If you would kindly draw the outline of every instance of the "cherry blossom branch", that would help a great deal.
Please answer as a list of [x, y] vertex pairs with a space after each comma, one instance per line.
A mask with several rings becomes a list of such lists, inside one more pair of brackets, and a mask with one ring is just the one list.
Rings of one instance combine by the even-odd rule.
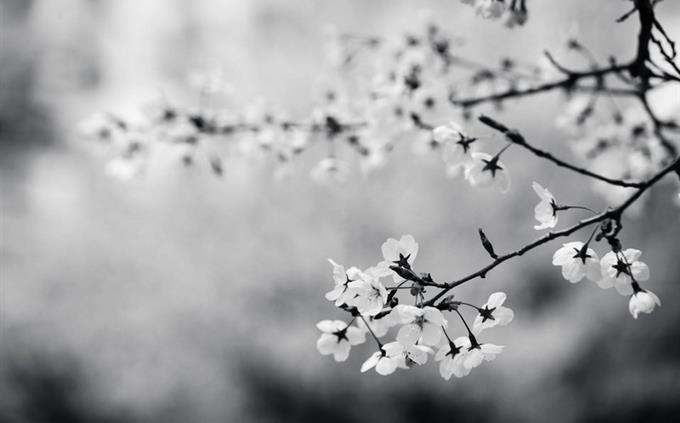
[[598, 223], [603, 222], [609, 219], [619, 222], [625, 210], [637, 201], [644, 192], [650, 188], [665, 176], [672, 172], [680, 172], [680, 156], [648, 180], [640, 185], [634, 193], [624, 202], [619, 206], [613, 209], [609, 209], [589, 218], [585, 219], [574, 225], [561, 231], [551, 232], [543, 236], [515, 251], [500, 256], [492, 262], [484, 267], [460, 279], [450, 282], [444, 284], [445, 288], [423, 304], [423, 306], [433, 306], [437, 300], [441, 298], [448, 292], [454, 288], [464, 283], [477, 278], [485, 278], [488, 272], [492, 270], [504, 262], [512, 258], [520, 256], [540, 246], [558, 238], [567, 236], [585, 227]]
[[578, 173], [616, 186], [641, 188], [644, 184], [640, 182], [630, 182], [606, 177], [595, 173], [583, 168], [576, 166], [557, 158], [550, 153], [533, 146], [528, 143], [524, 137], [515, 129], [511, 129], [499, 122], [485, 115], [482, 115], [477, 119], [484, 124], [500, 132], [508, 138], [511, 142], [528, 150], [538, 157], [544, 158], [552, 162], [558, 166], [566, 168]]
[[471, 107], [482, 103], [493, 102], [514, 98], [529, 96], [540, 93], [548, 92], [557, 89], [571, 89], [578, 90], [582, 88], [589, 90], [599, 91], [606, 90], [605, 86], [583, 87], [578, 86], [577, 82], [581, 80], [590, 78], [601, 79], [606, 75], [615, 73], [628, 69], [629, 65], [613, 64], [607, 67], [594, 69], [589, 71], [579, 72], [569, 71], [566, 77], [559, 80], [538, 85], [524, 89], [512, 88], [506, 91], [485, 96], [463, 99], [449, 98], [452, 104], [464, 107]]

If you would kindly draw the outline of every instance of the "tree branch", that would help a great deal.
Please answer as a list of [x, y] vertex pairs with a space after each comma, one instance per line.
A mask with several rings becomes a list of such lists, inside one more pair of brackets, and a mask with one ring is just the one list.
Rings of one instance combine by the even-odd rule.
[[544, 158], [552, 162], [558, 166], [566, 168], [575, 172], [616, 186], [640, 188], [645, 183], [637, 182], [630, 182], [622, 180], [609, 178], [592, 172], [584, 168], [576, 166], [557, 158], [550, 153], [530, 145], [520, 133], [516, 129], [511, 129], [499, 122], [485, 115], [482, 115], [477, 119], [484, 124], [502, 133], [512, 142], [528, 150], [538, 157]]
[[676, 158], [673, 162], [642, 184], [626, 201], [616, 208], [607, 210], [589, 218], [585, 219], [574, 225], [561, 231], [551, 232], [515, 251], [502, 255], [486, 266], [460, 279], [445, 284], [445, 288], [423, 304], [425, 306], [432, 306], [439, 299], [452, 289], [464, 283], [479, 277], [484, 278], [488, 272], [511, 258], [520, 256], [534, 249], [555, 239], [567, 236], [583, 228], [593, 224], [602, 222], [608, 219], [620, 220], [625, 210], [638, 200], [642, 194], [660, 180], [666, 175], [672, 172], [680, 172], [680, 158]]

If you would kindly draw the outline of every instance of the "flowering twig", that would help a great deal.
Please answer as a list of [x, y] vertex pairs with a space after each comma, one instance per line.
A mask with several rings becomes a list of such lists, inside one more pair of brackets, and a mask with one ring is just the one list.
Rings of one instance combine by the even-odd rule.
[[644, 184], [640, 182], [632, 182], [616, 179], [609, 178], [592, 172], [584, 168], [576, 166], [557, 158], [550, 153], [530, 145], [523, 136], [517, 130], [509, 128], [496, 120], [484, 115], [480, 115], [479, 121], [503, 134], [512, 142], [528, 150], [538, 157], [544, 158], [552, 162], [558, 166], [566, 168], [578, 173], [613, 185], [625, 187], [633, 187], [638, 188]]
[[661, 170], [645, 182], [641, 183], [635, 192], [624, 202], [619, 206], [613, 209], [609, 209], [589, 218], [585, 219], [570, 227], [559, 231], [549, 233], [541, 237], [519, 249], [509, 253], [500, 256], [491, 263], [483, 268], [460, 279], [444, 284], [446, 287], [429, 300], [424, 303], [425, 306], [430, 305], [434, 305], [437, 300], [442, 297], [453, 288], [478, 277], [485, 278], [487, 273], [502, 263], [514, 257], [522, 256], [523, 254], [555, 239], [567, 236], [581, 229], [590, 225], [612, 219], [619, 222], [625, 210], [638, 200], [642, 194], [669, 173], [676, 172], [680, 169], [680, 158], [676, 158], [673, 162]]

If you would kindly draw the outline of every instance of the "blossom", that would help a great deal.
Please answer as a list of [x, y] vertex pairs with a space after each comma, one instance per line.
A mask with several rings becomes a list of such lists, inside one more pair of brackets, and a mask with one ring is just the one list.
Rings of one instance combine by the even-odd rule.
[[599, 257], [596, 252], [583, 243], [578, 241], [564, 244], [562, 248], [558, 249], [553, 255], [552, 264], [558, 266], [562, 266], [562, 274], [564, 278], [572, 283], [576, 283], [585, 277], [595, 282], [599, 282], [601, 278]]
[[333, 157], [326, 157], [317, 163], [317, 165], [310, 171], [310, 175], [313, 180], [319, 183], [325, 184], [334, 182], [341, 183], [346, 181], [349, 175], [349, 168], [346, 163]]
[[[398, 240], [391, 238], [388, 239], [382, 244], [381, 249], [384, 260], [377, 266], [389, 270], [390, 266], [396, 265], [410, 269], [417, 255], [419, 247], [417, 243], [412, 235], [404, 235]], [[399, 282], [403, 279], [395, 273], [392, 273], [395, 282]]]
[[558, 219], [557, 215], [558, 207], [555, 198], [550, 191], [544, 188], [536, 182], [533, 182], [532, 187], [541, 200], [535, 208], [534, 212], [536, 220], [538, 220], [540, 224], [534, 226], [534, 229], [538, 230], [555, 227]]
[[464, 360], [466, 349], [470, 344], [468, 337], [459, 337], [452, 341], [450, 341], [441, 347], [437, 352], [435, 356], [435, 360], [440, 362], [439, 368], [441, 376], [446, 380], [450, 379], [451, 375], [454, 375], [459, 378], [466, 376], [470, 373], [470, 369], [464, 366]]
[[500, 354], [504, 347], [488, 343], [480, 344], [473, 338], [469, 340], [470, 345], [467, 350], [462, 359], [463, 361], [463, 366], [467, 369], [471, 370], [473, 368], [477, 367], [484, 361], [491, 361], [495, 359], [496, 355]]
[[405, 325], [400, 328], [396, 338], [399, 342], [405, 345], [414, 345], [420, 338], [423, 345], [437, 345], [441, 339], [442, 327], [447, 327], [447, 322], [440, 310], [434, 307], [428, 306], [423, 308], [407, 305], [398, 305], [394, 309], [401, 323]]
[[338, 306], [351, 300], [354, 296], [353, 290], [349, 289], [349, 283], [358, 278], [361, 272], [359, 268], [353, 267], [345, 270], [344, 266], [338, 264], [331, 259], [327, 259], [333, 267], [333, 279], [335, 283], [335, 287], [330, 291], [325, 294], [326, 299], [330, 301], [334, 301], [336, 306]]
[[510, 177], [504, 164], [498, 160], [498, 156], [492, 156], [486, 153], [478, 152], [472, 152], [472, 163], [465, 169], [465, 177], [473, 187], [477, 186], [481, 187], [498, 186], [503, 193], [507, 192], [510, 186]]
[[393, 354], [394, 354], [393, 358], [398, 368], [408, 369], [417, 365], [422, 365], [426, 363], [428, 358], [428, 354], [432, 354], [433, 350], [428, 346], [416, 344], [410, 345], [404, 345], [396, 341], [397, 346], [394, 347]]
[[388, 275], [389, 270], [383, 267], [372, 267], [363, 272], [357, 272], [358, 279], [349, 282], [348, 287], [352, 290], [354, 297], [351, 301], [351, 305], [355, 306], [362, 315], [372, 316], [378, 314], [385, 305], [388, 294], [386, 289], [379, 279]]
[[661, 306], [660, 298], [652, 292], [647, 290], [642, 289], [634, 293], [633, 293], [629, 301], [629, 310], [632, 316], [637, 320], [639, 312], [650, 314], [654, 310], [656, 306]]
[[599, 285], [603, 288], [609, 288], [613, 285], [621, 295], [629, 295], [633, 294], [633, 289], [632, 284], [633, 280], [640, 282], [648, 280], [650, 276], [648, 267], [645, 263], [637, 260], [641, 254], [639, 250], [630, 248], [617, 254], [611, 251], [604, 255], [600, 263], [601, 264], [602, 280]]
[[393, 238], [389, 238], [382, 244], [381, 249], [384, 260], [395, 264], [405, 261], [407, 262], [409, 266], [412, 265], [417, 255], [419, 246], [412, 235], [403, 235], [398, 241]]
[[320, 354], [325, 355], [333, 355], [335, 360], [339, 362], [344, 361], [348, 358], [351, 346], [362, 344], [365, 340], [365, 332], [354, 326], [348, 326], [345, 322], [338, 320], [324, 320], [317, 323], [317, 327], [322, 333], [317, 342], [317, 348]]
[[475, 7], [477, 14], [481, 16], [486, 19], [497, 19], [501, 17], [505, 11], [506, 6], [503, 0], [477, 0]]
[[476, 139], [465, 136], [462, 132], [461, 128], [455, 123], [450, 123], [449, 125], [436, 127], [432, 132], [432, 136], [436, 143], [444, 144], [443, 155], [443, 159], [447, 166], [447, 175], [451, 177], [457, 176], [471, 161], [471, 145]]
[[380, 351], [373, 353], [363, 364], [361, 368], [362, 373], [367, 371], [375, 367], [377, 373], [383, 375], [388, 375], [394, 372], [399, 364], [399, 359], [403, 353], [403, 345], [397, 342], [392, 342], [382, 346]]
[[476, 334], [480, 333], [482, 330], [494, 327], [498, 325], [504, 326], [511, 322], [514, 317], [514, 313], [511, 309], [502, 306], [502, 305], [506, 299], [506, 294], [502, 292], [496, 292], [491, 294], [486, 304], [485, 304], [479, 309], [479, 313], [476, 317], [473, 324], [473, 332]]

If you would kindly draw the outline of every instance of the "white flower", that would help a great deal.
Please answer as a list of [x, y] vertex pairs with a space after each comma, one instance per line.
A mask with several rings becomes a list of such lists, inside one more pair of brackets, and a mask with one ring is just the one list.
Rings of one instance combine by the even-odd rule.
[[468, 351], [464, 354], [463, 361], [463, 366], [467, 369], [471, 369], [477, 367], [484, 361], [491, 361], [495, 359], [496, 355], [500, 354], [504, 347], [488, 343], [479, 344], [475, 339], [474, 342], [470, 342], [470, 347], [468, 347]]
[[[418, 252], [419, 246], [412, 235], [404, 235], [398, 240], [391, 238], [388, 239], [382, 244], [381, 249], [384, 260], [377, 266], [386, 269], [392, 272], [389, 267], [396, 264], [404, 267], [408, 267], [412, 266]], [[402, 278], [395, 273], [392, 273], [394, 281], [398, 283], [403, 280]]]
[[447, 327], [447, 322], [440, 310], [436, 308], [429, 306], [423, 308], [407, 305], [399, 305], [394, 308], [401, 323], [405, 325], [400, 328], [396, 340], [405, 345], [413, 345], [420, 339], [423, 344], [432, 346], [438, 344], [441, 338], [442, 332], [442, 327]]
[[646, 290], [640, 290], [632, 295], [629, 301], [629, 310], [632, 316], [636, 319], [638, 318], [638, 314], [641, 312], [649, 314], [654, 310], [656, 306], [661, 306], [660, 299], [653, 292]]
[[444, 145], [443, 155], [443, 159], [447, 166], [447, 175], [450, 177], [456, 177], [460, 172], [463, 169], [471, 163], [471, 145], [475, 140], [464, 135], [459, 125], [451, 122], [449, 125], [436, 127], [433, 131], [433, 139], [438, 143]]
[[601, 278], [599, 257], [596, 252], [590, 248], [584, 249], [584, 243], [576, 241], [564, 244], [562, 248], [558, 249], [553, 255], [552, 264], [558, 266], [562, 266], [562, 274], [564, 278], [572, 283], [576, 283], [586, 277], [592, 281], [599, 283]]
[[363, 272], [359, 272], [355, 275], [359, 278], [348, 283], [348, 287], [352, 290], [354, 297], [349, 303], [357, 308], [362, 315], [372, 316], [378, 314], [383, 308], [386, 302], [388, 292], [379, 279], [389, 274], [389, 270], [382, 267], [372, 267]]
[[540, 225], [535, 225], [533, 229], [540, 230], [548, 228], [553, 228], [556, 226], [558, 219], [557, 215], [558, 207], [555, 198], [550, 191], [544, 188], [536, 182], [533, 182], [532, 187], [541, 200], [534, 210], [535, 218], [539, 221]]
[[486, 304], [485, 304], [480, 308], [479, 313], [476, 317], [473, 324], [473, 333], [477, 334], [481, 332], [482, 330], [494, 327], [498, 325], [502, 326], [506, 325], [512, 321], [514, 317], [514, 313], [511, 309], [502, 306], [502, 305], [506, 299], [506, 294], [502, 292], [496, 292], [491, 294]]
[[388, 375], [394, 372], [399, 364], [399, 359], [403, 353], [403, 346], [397, 342], [391, 342], [382, 347], [381, 351], [373, 353], [363, 364], [361, 368], [362, 373], [367, 371], [374, 367], [375, 367], [377, 373], [383, 375]]
[[349, 288], [349, 283], [359, 278], [361, 273], [360, 269], [353, 267], [345, 270], [344, 266], [338, 264], [331, 259], [327, 259], [333, 267], [333, 277], [335, 284], [335, 288], [325, 294], [325, 298], [330, 301], [334, 301], [336, 306], [340, 306], [341, 304], [346, 303], [353, 299], [354, 295], [354, 291]]
[[433, 350], [429, 347], [422, 345], [415, 344], [411, 345], [404, 345], [396, 341], [397, 346], [394, 347], [394, 359], [398, 368], [408, 369], [417, 365], [422, 365], [426, 363], [428, 358], [428, 354], [432, 354]]
[[391, 237], [382, 244], [381, 249], [383, 256], [385, 262], [389, 262], [391, 264], [396, 264], [405, 259], [409, 265], [412, 265], [417, 255], [419, 246], [412, 235], [403, 235], [398, 241]]
[[395, 318], [396, 313], [392, 313], [391, 311], [386, 314], [381, 313], [375, 316], [367, 316], [365, 317], [368, 327], [362, 318], [358, 322], [358, 326], [367, 332], [369, 327], [377, 337], [382, 337], [386, 335], [390, 328], [394, 326], [398, 323]]
[[321, 355], [333, 355], [335, 360], [339, 362], [344, 361], [348, 358], [351, 346], [362, 344], [365, 340], [365, 332], [357, 327], [349, 326], [345, 322], [338, 320], [324, 320], [317, 323], [317, 327], [322, 333], [318, 340], [316, 346]]
[[637, 282], [649, 280], [650, 275], [648, 266], [643, 262], [638, 261], [642, 251], [630, 248], [618, 254], [611, 251], [604, 255], [601, 261], [602, 280], [599, 285], [603, 288], [609, 288], [613, 285], [621, 295], [629, 295], [633, 294], [631, 274]]
[[339, 160], [333, 157], [326, 157], [317, 163], [317, 165], [310, 171], [310, 175], [313, 180], [319, 183], [324, 184], [336, 182], [337, 183], [341, 183], [346, 181], [349, 175], [349, 168], [346, 163]]
[[448, 342], [439, 349], [435, 356], [435, 360], [440, 362], [439, 370], [441, 375], [445, 380], [449, 380], [452, 374], [459, 378], [466, 376], [470, 373], [470, 369], [464, 366], [464, 359], [467, 348], [471, 345], [468, 337], [460, 337], [450, 342]]
[[510, 186], [510, 177], [504, 164], [498, 160], [498, 156], [494, 157], [486, 153], [478, 152], [472, 152], [472, 164], [465, 169], [465, 177], [473, 187], [481, 187], [498, 186], [503, 193], [507, 192]]
[[505, 11], [506, 6], [503, 0], [477, 0], [476, 7], [476, 13], [486, 19], [497, 19], [501, 17]]

